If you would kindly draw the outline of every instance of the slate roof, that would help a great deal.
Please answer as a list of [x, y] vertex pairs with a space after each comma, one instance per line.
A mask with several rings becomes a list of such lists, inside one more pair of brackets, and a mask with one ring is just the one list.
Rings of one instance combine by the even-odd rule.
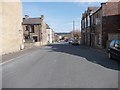
[[89, 8], [87, 9], [92, 11], [92, 14], [96, 12], [100, 7], [87, 7]]
[[23, 23], [21, 24], [26, 25], [40, 25], [42, 21], [41, 18], [25, 18], [27, 19], [23, 19]]
[[99, 7], [88, 7], [88, 9], [93, 11], [93, 12], [97, 10]]

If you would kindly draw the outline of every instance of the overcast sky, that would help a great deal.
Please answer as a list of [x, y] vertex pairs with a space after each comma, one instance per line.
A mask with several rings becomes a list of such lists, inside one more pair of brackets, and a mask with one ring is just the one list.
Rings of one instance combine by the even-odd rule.
[[73, 21], [75, 21], [75, 29], [80, 29], [80, 22], [82, 14], [87, 8], [87, 7], [92, 6], [96, 6], [94, 7], [100, 6], [100, 3], [102, 2], [24, 2], [23, 0], [23, 18], [25, 14], [26, 15], [29, 15], [31, 17], [41, 17], [39, 16], [43, 15], [45, 16], [45, 20], [47, 24], [57, 32], [68, 32], [72, 31]]

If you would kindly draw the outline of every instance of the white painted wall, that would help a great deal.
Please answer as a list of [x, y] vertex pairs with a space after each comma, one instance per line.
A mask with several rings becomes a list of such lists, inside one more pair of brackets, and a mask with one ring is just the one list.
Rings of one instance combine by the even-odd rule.
[[52, 29], [47, 29], [47, 39], [48, 43], [52, 43]]

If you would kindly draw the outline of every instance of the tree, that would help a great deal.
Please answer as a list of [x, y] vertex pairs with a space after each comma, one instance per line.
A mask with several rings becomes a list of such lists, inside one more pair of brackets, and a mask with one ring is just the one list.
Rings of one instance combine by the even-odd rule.
[[72, 37], [77, 38], [75, 39], [80, 40], [81, 36], [81, 31], [79, 30], [74, 30], [76, 31], [72, 31], [70, 32]]

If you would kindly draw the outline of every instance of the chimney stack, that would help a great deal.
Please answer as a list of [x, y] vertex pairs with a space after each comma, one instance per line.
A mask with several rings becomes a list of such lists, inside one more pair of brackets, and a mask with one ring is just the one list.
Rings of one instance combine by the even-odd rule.
[[25, 19], [28, 19], [30, 17], [27, 15], [25, 15]]
[[44, 15], [41, 15], [41, 19], [44, 20]]

